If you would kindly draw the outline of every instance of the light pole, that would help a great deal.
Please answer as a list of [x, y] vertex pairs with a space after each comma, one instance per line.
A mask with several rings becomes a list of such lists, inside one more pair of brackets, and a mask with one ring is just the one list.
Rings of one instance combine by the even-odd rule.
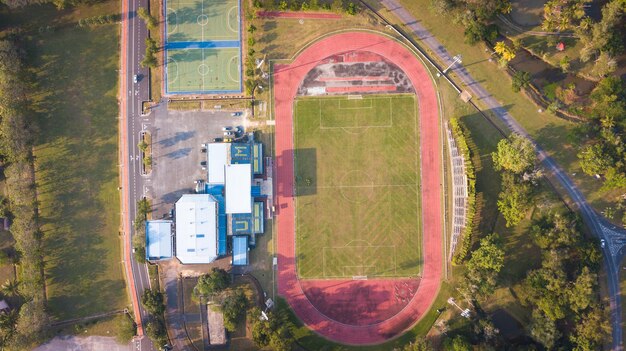
[[446, 74], [449, 69], [457, 63], [462, 63], [462, 56], [459, 54], [453, 57], [453, 62], [445, 69], [440, 74], [439, 72], [436, 74], [438, 78], [439, 76], [440, 78], [441, 74]]

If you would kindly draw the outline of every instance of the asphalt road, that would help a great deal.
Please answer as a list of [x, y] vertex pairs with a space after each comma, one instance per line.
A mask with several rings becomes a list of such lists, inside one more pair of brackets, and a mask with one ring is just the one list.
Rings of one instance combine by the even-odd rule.
[[[126, 41], [126, 52], [122, 57], [126, 60], [122, 64], [122, 68], [127, 70], [121, 73], [125, 84], [119, 85], [125, 90], [120, 92], [122, 103], [126, 105], [126, 109], [122, 109], [125, 113], [122, 119], [127, 131], [127, 140], [120, 143], [120, 147], [128, 149], [121, 152], [128, 158], [122, 159], [122, 167], [129, 171], [125, 173], [129, 185], [121, 190], [128, 193], [129, 197], [122, 197], [128, 202], [123, 205], [128, 222], [135, 220], [137, 209], [136, 204], [143, 196], [145, 178], [141, 174], [142, 160], [137, 146], [141, 130], [149, 122], [149, 118], [141, 117], [142, 101], [149, 100], [149, 83], [148, 70], [139, 66], [145, 51], [145, 40], [148, 34], [145, 24], [136, 14], [137, 9], [148, 5], [147, 0], [125, 0], [124, 8], [128, 6], [122, 35]], [[142, 326], [146, 324], [148, 314], [138, 302], [143, 291], [151, 286], [146, 264], [139, 264], [132, 258], [125, 263], [131, 265], [132, 276], [128, 278], [134, 280], [134, 284], [128, 284], [136, 289], [130, 293], [135, 295], [132, 299], [135, 311], [139, 311]], [[155, 350], [148, 338], [143, 337], [140, 344], [139, 351]], [[131, 222], [130, 233], [126, 237], [131, 248], [134, 230]], [[137, 83], [133, 82], [135, 74], [139, 78]]]
[[[623, 229], [612, 226], [594, 211], [569, 177], [556, 163], [538, 144], [534, 142], [539, 159], [546, 171], [555, 177], [568, 193], [579, 209], [585, 222], [593, 234], [607, 243], [602, 250], [607, 270], [610, 304], [610, 312], [612, 332], [612, 350], [622, 350], [623, 338], [621, 324], [621, 306], [619, 286], [619, 266], [623, 255], [622, 249], [626, 240], [626, 233]], [[510, 130], [525, 136], [532, 140], [529, 135], [524, 129], [477, 81], [473, 79], [464, 67], [456, 65], [453, 70], [463, 82], [466, 88], [472, 93], [474, 101], [479, 100], [506, 124]], [[382, 4], [412, 30], [415, 35], [447, 66], [453, 62], [452, 57], [438, 40], [429, 32], [407, 11], [395, 0], [381, 0]]]

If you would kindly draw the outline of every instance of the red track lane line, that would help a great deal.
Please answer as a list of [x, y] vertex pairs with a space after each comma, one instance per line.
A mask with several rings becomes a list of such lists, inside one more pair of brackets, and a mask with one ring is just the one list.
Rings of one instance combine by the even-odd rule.
[[341, 15], [332, 13], [316, 12], [292, 12], [284, 11], [286, 12], [276, 11], [258, 11], [256, 15], [260, 18], [279, 18], [302, 19], [342, 19]]
[[[324, 38], [308, 47], [289, 65], [275, 65], [274, 81], [275, 97], [276, 138], [277, 204], [279, 210], [277, 221], [278, 290], [298, 316], [308, 327], [324, 337], [340, 343], [357, 345], [378, 344], [400, 334], [412, 326], [428, 311], [438, 292], [442, 274], [442, 225], [440, 132], [437, 95], [429, 75], [422, 63], [405, 47], [392, 39], [376, 34], [361, 32], [339, 34]], [[342, 324], [320, 313], [305, 296], [297, 275], [295, 257], [295, 228], [293, 136], [293, 103], [299, 86], [306, 74], [324, 58], [353, 50], [368, 51], [378, 54], [400, 67], [407, 75], [415, 88], [418, 99], [422, 182], [421, 203], [430, 205], [422, 207], [423, 243], [423, 273], [417, 292], [405, 308], [392, 317], [373, 325], [359, 326]]]
[[125, 265], [126, 274], [129, 287], [137, 331], [137, 336], [143, 336], [143, 328], [136, 291], [135, 283], [131, 265], [132, 256], [128, 238], [131, 236], [131, 230], [130, 219], [128, 215], [131, 204], [129, 196], [130, 187], [129, 182], [129, 152], [127, 142], [128, 131], [127, 128], [127, 81], [128, 75], [127, 68], [128, 28], [129, 0], [122, 0], [122, 7], [121, 57], [120, 76], [120, 140], [119, 144], [120, 150], [122, 169], [122, 217]]

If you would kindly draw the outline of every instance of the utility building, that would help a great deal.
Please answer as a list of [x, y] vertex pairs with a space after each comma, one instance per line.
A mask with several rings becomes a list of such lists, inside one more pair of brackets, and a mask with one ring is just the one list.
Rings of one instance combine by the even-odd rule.
[[218, 203], [214, 197], [209, 194], [184, 194], [176, 203], [176, 257], [184, 264], [196, 264], [209, 263], [215, 260], [218, 256]]

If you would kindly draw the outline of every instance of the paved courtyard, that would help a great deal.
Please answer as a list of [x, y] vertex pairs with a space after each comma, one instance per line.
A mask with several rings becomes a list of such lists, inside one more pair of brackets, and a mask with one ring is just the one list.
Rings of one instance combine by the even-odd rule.
[[153, 171], [147, 178], [145, 184], [147, 193], [153, 200], [153, 218], [161, 218], [168, 215], [174, 204], [183, 194], [192, 193], [195, 187], [194, 181], [200, 179], [207, 180], [206, 171], [201, 168], [200, 161], [206, 161], [206, 153], [201, 152], [201, 144], [213, 141], [214, 138], [223, 137], [222, 126], [243, 126], [244, 116], [231, 117], [231, 111], [210, 110], [206, 111], [181, 111], [167, 110], [164, 103], [158, 108], [152, 111], [153, 123], [149, 129], [152, 135], [153, 159]]

